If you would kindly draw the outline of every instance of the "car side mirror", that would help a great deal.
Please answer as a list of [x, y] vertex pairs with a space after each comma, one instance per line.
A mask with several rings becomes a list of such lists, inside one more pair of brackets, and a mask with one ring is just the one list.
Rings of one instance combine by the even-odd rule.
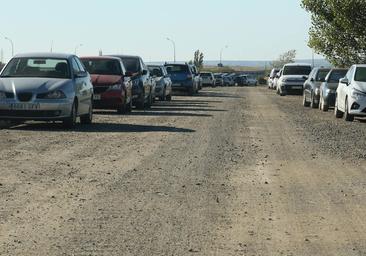
[[345, 84], [348, 86], [349, 84], [349, 80], [346, 78], [342, 78], [341, 80], [340, 78], [340, 83]]
[[143, 70], [141, 74], [143, 75], [147, 75], [148, 73], [148, 71], [147, 70]]
[[74, 73], [75, 78], [82, 78], [87, 77], [88, 73], [86, 72], [81, 71], [81, 72]]

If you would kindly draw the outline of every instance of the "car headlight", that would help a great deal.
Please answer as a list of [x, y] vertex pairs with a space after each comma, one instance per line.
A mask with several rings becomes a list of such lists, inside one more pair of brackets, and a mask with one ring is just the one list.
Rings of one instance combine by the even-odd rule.
[[357, 100], [358, 99], [364, 98], [366, 95], [365, 93], [358, 90], [354, 89], [351, 94], [351, 97]]
[[120, 83], [112, 85], [109, 87], [109, 90], [121, 90], [122, 88], [122, 84], [118, 84]]
[[66, 97], [66, 95], [60, 90], [55, 90], [57, 91], [48, 92], [48, 93], [40, 94], [36, 97], [38, 98], [43, 99], [65, 99]]

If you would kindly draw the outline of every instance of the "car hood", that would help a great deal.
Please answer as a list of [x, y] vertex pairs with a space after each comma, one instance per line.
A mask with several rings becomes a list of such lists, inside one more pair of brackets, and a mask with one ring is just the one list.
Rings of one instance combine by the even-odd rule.
[[366, 94], [366, 82], [357, 82], [355, 81], [354, 85], [353, 83], [353, 88], [362, 92], [365, 92]]
[[121, 82], [122, 78], [121, 76], [115, 75], [100, 75], [94, 74], [92, 75], [91, 76], [92, 83], [94, 86], [103, 85], [111, 85], [116, 84], [120, 82]]
[[15, 93], [18, 92], [38, 92], [36, 93], [52, 91], [58, 89], [66, 84], [71, 80], [67, 79], [44, 78], [0, 78], [0, 91]]

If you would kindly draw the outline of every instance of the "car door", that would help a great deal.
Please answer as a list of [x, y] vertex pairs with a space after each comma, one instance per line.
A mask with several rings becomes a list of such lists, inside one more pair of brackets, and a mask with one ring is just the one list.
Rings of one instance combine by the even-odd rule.
[[[346, 93], [348, 85], [347, 85], [343, 83], [339, 82], [338, 88], [337, 91], [337, 100], [338, 108], [343, 111], [345, 111], [345, 103]], [[348, 78], [349, 84], [352, 80], [352, 77], [354, 69], [354, 67], [353, 65], [347, 73], [346, 76], [347, 80]]]
[[151, 93], [152, 93], [151, 84], [151, 78], [148, 69], [141, 58], [139, 60], [140, 64], [140, 68], [142, 73], [142, 77], [141, 78], [142, 80], [145, 93], [145, 98], [149, 98]]
[[86, 109], [89, 110], [87, 107], [88, 107], [88, 105], [86, 101], [86, 96], [88, 95], [87, 88], [87, 82], [86, 84], [85, 79], [86, 78], [81, 75], [82, 72], [75, 58], [76, 57], [72, 57], [71, 62], [72, 72], [73, 70], [74, 83], [75, 93], [78, 100], [78, 115], [81, 115], [87, 113]]
[[309, 75], [308, 79], [305, 81], [304, 86], [304, 92], [307, 100], [309, 100], [311, 98], [312, 86], [312, 81], [314, 81], [314, 77], [317, 72], [317, 69], [313, 69], [311, 73]]

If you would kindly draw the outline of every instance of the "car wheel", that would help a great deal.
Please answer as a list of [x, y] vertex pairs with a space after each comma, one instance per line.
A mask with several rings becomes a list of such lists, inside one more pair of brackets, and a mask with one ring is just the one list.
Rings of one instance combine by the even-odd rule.
[[141, 94], [139, 99], [138, 100], [136, 104], [136, 108], [140, 110], [143, 110], [145, 107], [145, 92], [141, 92], [143, 93]]
[[349, 115], [348, 105], [348, 101], [346, 98], [345, 107], [345, 112], [344, 117], [345, 121], [349, 122], [353, 122], [354, 120], [354, 116], [350, 114]]
[[314, 109], [318, 107], [318, 104], [315, 103], [314, 95], [312, 92], [311, 95], [310, 107]]
[[164, 88], [163, 94], [164, 95], [160, 97], [161, 102], [162, 101], [166, 101], [166, 88]]
[[329, 110], [329, 106], [328, 102], [325, 101], [323, 97], [321, 97], [321, 101], [322, 105], [321, 103], [321, 109], [323, 112], [327, 112]]
[[71, 128], [75, 127], [76, 123], [77, 115], [77, 107], [76, 102], [75, 100], [72, 106], [71, 112], [69, 117], [64, 119], [63, 122], [63, 126], [66, 128]]
[[146, 108], [151, 108], [151, 107], [153, 103], [153, 97], [151, 93], [150, 93], [147, 104], [146, 103]]
[[172, 100], [172, 96], [171, 95], [167, 95], [166, 98], [167, 101], [171, 101]]
[[303, 106], [305, 107], [309, 107], [310, 105], [311, 104], [307, 101], [306, 96], [306, 94], [304, 90], [303, 95]]
[[338, 101], [337, 98], [335, 104], [334, 113], [336, 118], [342, 118], [343, 116], [343, 112], [338, 109]]
[[93, 109], [92, 104], [90, 104], [89, 109], [89, 110], [88, 114], [80, 116], [80, 120], [81, 124], [85, 124], [87, 125], [92, 123], [93, 117]]
[[130, 98], [130, 100], [127, 106], [127, 112], [130, 112], [128, 113], [132, 112], [133, 105], [132, 102], [132, 98]]
[[188, 93], [189, 96], [194, 96], [194, 88], [192, 87], [193, 88], [189, 88]]

